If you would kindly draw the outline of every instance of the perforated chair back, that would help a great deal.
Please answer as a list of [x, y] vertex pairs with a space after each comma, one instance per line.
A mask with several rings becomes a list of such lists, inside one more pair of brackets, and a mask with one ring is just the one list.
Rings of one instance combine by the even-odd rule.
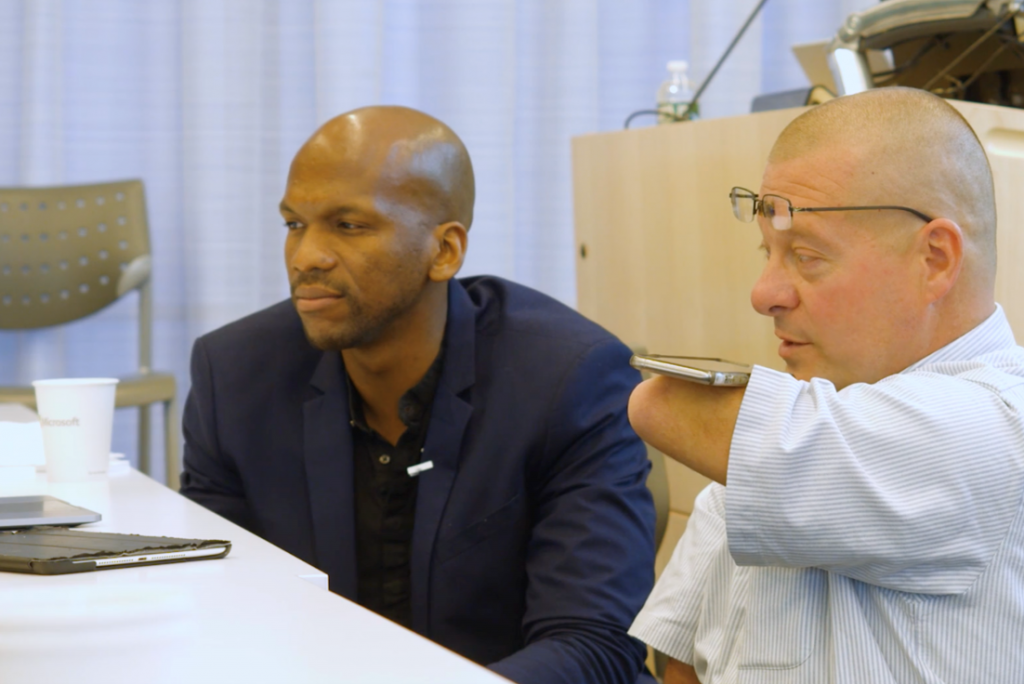
[[151, 270], [150, 248], [143, 186], [139, 179], [111, 183], [47, 188], [0, 188], [0, 329], [31, 329], [67, 323], [91, 314], [109, 305], [126, 293], [148, 282]]
[[[138, 290], [138, 374], [120, 378], [115, 397], [115, 407], [139, 406], [139, 468], [150, 475], [150, 406], [155, 403], [163, 404], [166, 484], [176, 488], [178, 479], [178, 460], [175, 377], [170, 374], [152, 371], [152, 328], [151, 257], [143, 184], [139, 179], [99, 184], [42, 188], [0, 188], [0, 330], [32, 329], [68, 323], [97, 312], [132, 290]], [[17, 402], [35, 409], [35, 398], [32, 386], [0, 387], [0, 402]]]

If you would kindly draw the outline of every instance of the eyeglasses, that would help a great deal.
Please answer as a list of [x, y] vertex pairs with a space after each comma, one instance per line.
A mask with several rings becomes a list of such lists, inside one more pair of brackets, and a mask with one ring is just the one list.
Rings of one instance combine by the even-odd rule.
[[756, 193], [741, 187], [734, 187], [730, 192], [730, 198], [734, 215], [740, 221], [750, 223], [759, 215], [769, 219], [773, 228], [781, 231], [791, 229], [793, 222], [793, 214], [800, 212], [819, 212], [881, 210], [898, 210], [908, 212], [929, 223], [934, 219], [923, 213], [907, 207], [886, 205], [880, 206], [830, 207], [794, 207], [788, 199], [777, 195], [767, 194], [760, 198]]

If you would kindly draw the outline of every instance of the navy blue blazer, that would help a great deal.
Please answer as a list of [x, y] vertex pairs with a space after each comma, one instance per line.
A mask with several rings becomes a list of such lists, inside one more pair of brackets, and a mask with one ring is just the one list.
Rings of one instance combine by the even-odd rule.
[[[642, 667], [645, 648], [625, 633], [653, 585], [654, 509], [645, 481], [649, 466], [645, 449], [627, 422], [626, 401], [640, 377], [628, 364], [629, 350], [605, 330], [545, 295], [496, 277], [476, 277], [450, 282], [444, 365], [430, 416], [423, 458], [434, 466], [419, 477], [411, 555], [411, 608], [413, 630], [510, 678], [532, 684], [633, 683]], [[292, 302], [285, 301], [197, 339], [192, 355], [192, 385], [184, 413], [185, 454], [181, 493], [328, 573], [331, 590], [355, 601], [356, 583], [352, 444], [344, 367], [340, 354], [318, 351], [307, 342]]]

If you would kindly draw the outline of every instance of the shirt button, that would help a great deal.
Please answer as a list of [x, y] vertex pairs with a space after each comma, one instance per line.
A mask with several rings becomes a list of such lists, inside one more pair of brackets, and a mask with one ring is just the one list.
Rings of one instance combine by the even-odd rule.
[[391, 459], [390, 455], [384, 454], [379, 456], [379, 461], [382, 465], [386, 465], [390, 463]]

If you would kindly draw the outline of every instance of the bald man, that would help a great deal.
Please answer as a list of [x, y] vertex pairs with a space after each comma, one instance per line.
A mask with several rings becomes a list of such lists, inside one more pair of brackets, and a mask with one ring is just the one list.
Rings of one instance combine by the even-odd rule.
[[401, 107], [370, 107], [331, 119], [300, 149], [291, 166], [280, 210], [287, 230], [284, 251], [292, 298], [197, 339], [193, 353], [192, 384], [184, 415], [185, 451], [182, 493], [328, 573], [331, 590], [521, 683], [636, 682], [646, 650], [625, 632], [653, 584], [653, 504], [644, 483], [649, 466], [645, 449], [627, 422], [626, 403], [639, 378], [628, 365], [629, 351], [605, 331], [545, 295], [495, 277], [454, 278], [463, 263], [473, 216], [474, 178], [467, 150], [448, 126], [422, 113]]
[[660, 377], [640, 385], [629, 400], [630, 421], [646, 441], [716, 481], [700, 494], [684, 537], [630, 632], [671, 657], [665, 682], [888, 683], [1020, 682], [1024, 660], [1024, 354], [994, 298], [995, 214], [992, 177], [982, 146], [965, 120], [947, 102], [922, 91], [892, 88], [841, 98], [806, 112], [783, 131], [771, 152], [759, 194], [736, 187], [731, 194], [737, 218], [757, 222], [767, 263], [750, 296], [756, 311], [773, 318], [787, 374], [756, 366], [745, 389], [718, 389]]

